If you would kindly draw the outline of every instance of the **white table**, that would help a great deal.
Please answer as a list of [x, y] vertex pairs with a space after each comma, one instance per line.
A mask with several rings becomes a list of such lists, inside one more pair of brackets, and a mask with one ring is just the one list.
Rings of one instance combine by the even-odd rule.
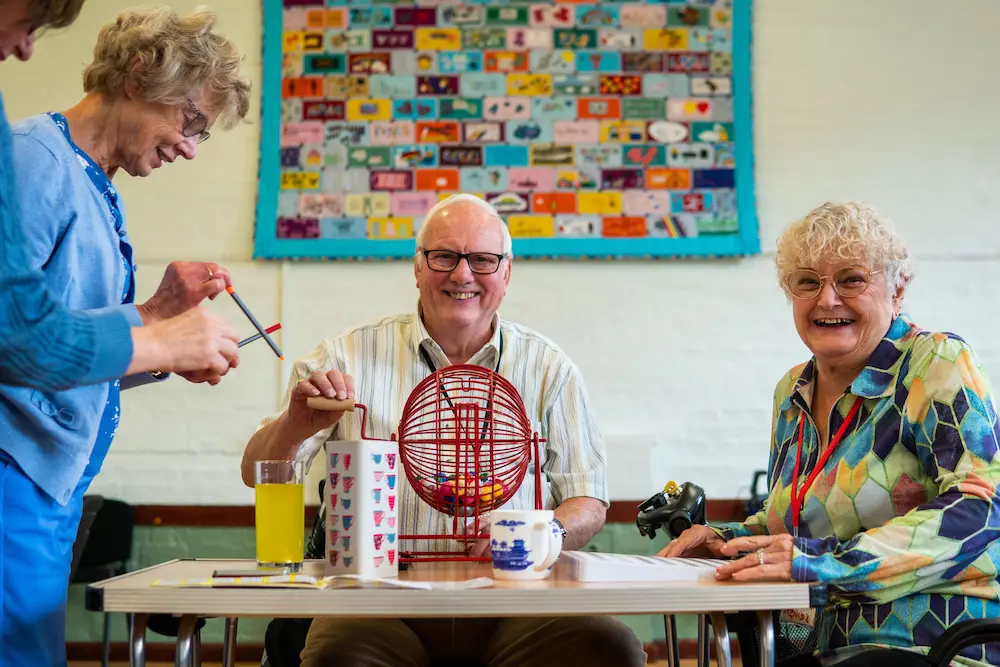
[[[541, 581], [519, 582], [496, 581], [493, 587], [467, 590], [361, 589], [322, 590], [298, 589], [174, 588], [151, 587], [156, 579], [208, 578], [217, 569], [253, 569], [253, 560], [192, 559], [171, 561], [87, 586], [86, 605], [89, 610], [134, 614], [130, 643], [130, 665], [144, 667], [146, 618], [151, 614], [167, 614], [181, 617], [177, 641], [176, 666], [194, 665], [194, 628], [199, 617], [219, 617], [227, 619], [223, 664], [230, 667], [235, 663], [236, 621], [239, 617], [293, 618], [336, 617], [440, 617], [445, 609], [448, 617], [486, 617], [673, 614], [688, 613], [711, 615], [720, 667], [732, 667], [724, 612], [757, 611], [760, 623], [762, 667], [774, 667], [772, 610], [815, 607], [825, 602], [825, 588], [805, 583], [680, 582], [579, 583], [571, 578], [565, 565], [558, 562], [551, 577]], [[414, 581], [455, 581], [493, 575], [489, 563], [416, 563], [400, 573], [400, 579]], [[323, 561], [305, 562], [303, 573], [323, 577]]]

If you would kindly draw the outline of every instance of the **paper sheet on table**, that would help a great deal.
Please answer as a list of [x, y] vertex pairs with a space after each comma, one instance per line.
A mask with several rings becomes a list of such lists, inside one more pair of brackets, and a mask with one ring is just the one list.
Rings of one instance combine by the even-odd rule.
[[494, 583], [493, 579], [485, 577], [459, 581], [409, 581], [392, 578], [368, 578], [355, 575], [339, 575], [320, 578], [301, 574], [290, 574], [254, 577], [219, 577], [173, 580], [154, 580], [151, 587], [186, 588], [208, 587], [213, 588], [301, 588], [322, 589], [385, 588], [431, 590], [458, 590], [491, 587]]
[[729, 561], [722, 559], [692, 558], [670, 558], [630, 554], [578, 551], [571, 551], [560, 554], [560, 561], [568, 563], [572, 578], [585, 583], [600, 582], [675, 581], [697, 581], [703, 579], [713, 580], [716, 568]]

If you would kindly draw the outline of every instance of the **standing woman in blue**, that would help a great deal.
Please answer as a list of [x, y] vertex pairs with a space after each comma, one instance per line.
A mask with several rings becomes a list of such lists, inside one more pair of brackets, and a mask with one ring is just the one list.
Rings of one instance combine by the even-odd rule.
[[[44, 272], [29, 263], [27, 255], [29, 237], [23, 229], [14, 181], [10, 130], [0, 95], [0, 275], [0, 383], [52, 391], [93, 384], [154, 370], [185, 372], [190, 381], [216, 381], [238, 363], [237, 334], [226, 321], [189, 300], [187, 309], [155, 323], [142, 322], [121, 307], [91, 311], [69, 309], [47, 286]], [[65, 28], [76, 19], [84, 0], [0, 0], [0, 62], [12, 57], [26, 61], [32, 55], [36, 33], [47, 28]], [[165, 286], [183, 294], [192, 291], [177, 281]]]
[[[233, 126], [245, 116], [249, 103], [249, 83], [237, 73], [242, 58], [231, 43], [214, 32], [215, 15], [207, 9], [182, 17], [169, 7], [126, 11], [100, 31], [92, 62], [84, 72], [85, 97], [68, 111], [39, 114], [12, 126], [14, 167], [28, 262], [44, 271], [47, 285], [68, 307], [83, 310], [124, 308], [149, 325], [216, 294], [229, 282], [225, 270], [213, 264], [178, 263], [169, 268], [159, 291], [147, 302], [133, 306], [135, 293], [133, 254], [121, 198], [111, 180], [121, 173], [143, 177], [180, 157], [192, 160], [214, 124]], [[133, 378], [51, 393], [0, 384], [0, 587], [0, 665], [65, 665], [64, 626], [69, 567], [84, 494], [102, 464], [118, 425], [120, 390], [136, 383]]]

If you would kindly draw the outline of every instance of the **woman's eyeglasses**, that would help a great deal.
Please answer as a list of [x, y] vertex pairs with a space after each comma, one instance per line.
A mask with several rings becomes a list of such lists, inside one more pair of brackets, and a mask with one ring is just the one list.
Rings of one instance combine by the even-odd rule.
[[794, 271], [787, 276], [785, 282], [786, 288], [792, 296], [801, 299], [811, 299], [817, 297], [821, 292], [827, 280], [832, 280], [833, 289], [842, 297], [855, 297], [865, 292], [870, 285], [872, 276], [883, 271], [872, 271], [862, 266], [852, 266], [840, 269], [831, 276], [821, 276], [815, 271], [808, 269], [799, 269]]
[[190, 110], [194, 115], [191, 119], [186, 121], [182, 130], [182, 135], [187, 138], [196, 138], [196, 143], [202, 143], [210, 137], [210, 133], [205, 130], [207, 126], [207, 119], [189, 97], [185, 100]]

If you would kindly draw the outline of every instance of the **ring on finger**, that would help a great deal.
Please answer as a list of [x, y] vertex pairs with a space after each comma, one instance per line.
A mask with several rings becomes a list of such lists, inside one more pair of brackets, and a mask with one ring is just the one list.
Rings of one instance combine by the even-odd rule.
[[209, 277], [209, 280], [212, 280], [214, 278], [214, 274], [210, 267], [206, 267]]
[[765, 549], [761, 548], [757, 550], [758, 561], [761, 566], [765, 565], [764, 556], [764, 550]]

